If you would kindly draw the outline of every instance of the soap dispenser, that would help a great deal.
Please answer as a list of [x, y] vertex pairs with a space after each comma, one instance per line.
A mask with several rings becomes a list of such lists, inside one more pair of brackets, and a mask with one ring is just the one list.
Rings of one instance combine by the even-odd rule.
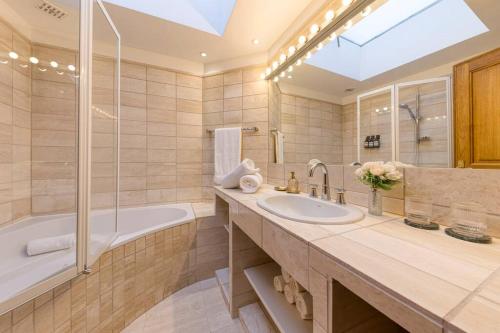
[[296, 179], [294, 170], [290, 173], [290, 177], [288, 181], [287, 192], [295, 194], [300, 193], [299, 188], [299, 181]]

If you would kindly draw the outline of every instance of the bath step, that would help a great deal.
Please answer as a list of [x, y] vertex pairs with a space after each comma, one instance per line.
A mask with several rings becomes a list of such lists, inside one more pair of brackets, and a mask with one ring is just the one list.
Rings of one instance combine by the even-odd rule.
[[215, 271], [215, 274], [217, 282], [220, 288], [226, 305], [229, 310], [229, 269], [227, 266], [226, 268], [220, 269]]
[[253, 303], [242, 307], [239, 310], [239, 317], [245, 333], [278, 333], [278, 330], [274, 326], [270, 320], [269, 320], [261, 306], [257, 303]]

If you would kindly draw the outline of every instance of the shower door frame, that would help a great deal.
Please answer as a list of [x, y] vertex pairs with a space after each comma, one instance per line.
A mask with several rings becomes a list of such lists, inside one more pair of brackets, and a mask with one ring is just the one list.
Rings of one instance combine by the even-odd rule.
[[[395, 90], [395, 104], [399, 106], [399, 88], [404, 87], [412, 86], [429, 83], [444, 81], [446, 85], [446, 113], [447, 119], [448, 157], [448, 167], [452, 167], [454, 162], [454, 157], [452, 153], [454, 148], [453, 144], [453, 128], [452, 111], [451, 80], [451, 76], [442, 76], [428, 79], [424, 79], [399, 83], [394, 84]], [[399, 124], [399, 109], [398, 112], [395, 112], [395, 126], [393, 130], [394, 138], [396, 144], [395, 148], [396, 153], [395, 158], [396, 161], [400, 161], [400, 145], [399, 141], [400, 137]], [[418, 165], [415, 166], [419, 167]]]
[[391, 157], [393, 161], [396, 158], [395, 149], [396, 151], [394, 130], [395, 122], [395, 84], [392, 85], [384, 86], [384, 87], [366, 92], [357, 96], [357, 158], [357, 162], [361, 163], [361, 115], [361, 107], [360, 103], [362, 98], [370, 96], [379, 94], [386, 91], [389, 91], [391, 95]]

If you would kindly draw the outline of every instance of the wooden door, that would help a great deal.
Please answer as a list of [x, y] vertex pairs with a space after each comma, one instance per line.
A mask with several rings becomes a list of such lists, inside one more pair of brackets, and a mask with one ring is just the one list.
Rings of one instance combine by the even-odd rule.
[[454, 66], [454, 109], [455, 167], [488, 168], [500, 168], [500, 48], [489, 52], [461, 63]]

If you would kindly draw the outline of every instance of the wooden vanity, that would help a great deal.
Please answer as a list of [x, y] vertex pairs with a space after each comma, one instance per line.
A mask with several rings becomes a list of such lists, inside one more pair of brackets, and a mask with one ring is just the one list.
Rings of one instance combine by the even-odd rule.
[[[500, 244], [496, 239], [489, 245], [472, 244], [448, 237], [441, 231], [425, 231], [406, 226], [400, 216], [388, 214], [380, 217], [365, 215], [364, 219], [356, 223], [341, 225], [315, 225], [296, 222], [275, 216], [257, 206], [258, 198], [279, 195], [269, 186], [265, 186], [254, 194], [244, 194], [239, 190], [229, 190], [216, 187], [216, 216], [228, 222], [230, 237], [228, 300], [231, 316], [238, 317], [238, 309], [259, 300], [280, 332], [402, 332], [493, 332], [500, 328]], [[278, 299], [281, 295], [272, 289], [272, 278], [281, 266], [285, 269], [313, 295], [314, 319], [306, 322], [286, 309], [292, 307]]]

